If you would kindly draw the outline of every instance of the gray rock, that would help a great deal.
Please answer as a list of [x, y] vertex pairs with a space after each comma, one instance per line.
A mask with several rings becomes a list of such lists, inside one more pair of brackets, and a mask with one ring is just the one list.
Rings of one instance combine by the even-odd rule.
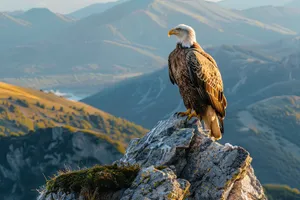
[[[262, 200], [266, 199], [260, 182], [258, 181], [250, 164], [252, 159], [247, 151], [240, 147], [235, 147], [229, 144], [221, 145], [210, 138], [208, 133], [201, 128], [201, 124], [197, 121], [194, 123], [188, 123], [181, 119], [172, 118], [160, 122], [144, 138], [132, 140], [124, 156], [118, 161], [114, 163], [120, 166], [125, 165], [140, 165], [142, 169], [132, 184], [130, 188], [126, 189], [124, 193], [118, 192], [122, 200], [179, 200], [183, 199], [196, 200]], [[38, 200], [45, 200], [48, 198], [41, 198]]]
[[157, 126], [150, 131], [146, 136], [140, 139], [136, 139], [132, 140], [123, 158], [116, 163], [138, 164], [144, 167], [148, 167], [152, 165], [158, 166], [161, 165], [166, 165], [177, 156], [178, 150], [182, 152], [184, 149], [188, 149], [191, 143], [194, 136], [194, 129], [191, 125], [189, 128], [185, 128], [184, 121], [179, 119], [173, 118], [169, 120], [159, 122]]
[[191, 185], [189, 199], [213, 200], [216, 199], [266, 199], [261, 185], [255, 176], [252, 168], [250, 164], [252, 159], [247, 151], [240, 147], [234, 147], [229, 144], [224, 145], [214, 142], [202, 128], [200, 122], [192, 123], [186, 123], [182, 119], [171, 118], [165, 121], [162, 121], [143, 138], [133, 140], [130, 144], [123, 158], [116, 163], [120, 165], [128, 165], [138, 164], [143, 167], [167, 165], [168, 166], [175, 166], [175, 173], [179, 178], [187, 180]]
[[72, 200], [77, 199], [75, 194], [73, 193], [69, 194], [63, 193], [65, 192], [60, 191], [56, 193], [47, 194], [45, 190], [44, 192], [41, 193], [37, 200]]
[[121, 200], [144, 200], [149, 199], [153, 200], [172, 199], [184, 199], [188, 195], [190, 184], [188, 181], [182, 179], [178, 179], [174, 172], [168, 168], [162, 170], [158, 170], [152, 166], [147, 168], [142, 169], [130, 188], [125, 191]]

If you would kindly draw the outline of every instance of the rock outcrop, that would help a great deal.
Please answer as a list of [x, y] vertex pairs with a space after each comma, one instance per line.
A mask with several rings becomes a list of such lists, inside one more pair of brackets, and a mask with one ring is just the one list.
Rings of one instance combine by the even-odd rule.
[[[252, 159], [249, 154], [245, 149], [227, 144], [225, 146], [213, 141], [201, 127], [199, 122], [193, 123], [188, 123], [182, 119], [172, 118], [165, 121], [162, 121], [155, 127], [143, 138], [132, 140], [125, 154], [115, 165], [121, 167], [137, 165], [141, 168], [135, 179], [129, 188], [124, 188], [115, 192], [119, 194], [115, 199], [130, 200], [155, 199], [159, 200], [164, 199], [215, 200], [221, 199], [232, 200], [246, 200], [266, 199], [263, 189], [259, 181], [258, 181], [250, 164]], [[58, 194], [43, 190], [39, 199], [42, 200]], [[63, 199], [85, 199], [84, 197], [70, 191], [74, 198], [60, 198]]]

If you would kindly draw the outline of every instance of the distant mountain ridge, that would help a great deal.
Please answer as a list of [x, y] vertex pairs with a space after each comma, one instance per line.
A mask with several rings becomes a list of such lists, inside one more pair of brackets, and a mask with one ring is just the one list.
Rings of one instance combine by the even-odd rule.
[[50, 11], [49, 9], [45, 8], [33, 8], [17, 16], [17, 17], [22, 19], [28, 21], [34, 25], [36, 24], [38, 25], [42, 25], [39, 23], [44, 22], [46, 25], [48, 22], [48, 26], [51, 23], [55, 24], [57, 22], [71, 22], [75, 21], [70, 18], [64, 17], [63, 18], [61, 14], [57, 14]]
[[246, 9], [263, 6], [282, 6], [287, 4], [293, 0], [254, 0], [248, 1], [230, 0], [221, 0], [223, 1], [219, 1], [218, 4], [227, 8], [236, 9], [243, 10], [241, 9]]
[[280, 27], [285, 27], [289, 29], [299, 33], [300, 31], [300, 27], [296, 25], [299, 22], [300, 18], [300, 9], [296, 7], [290, 7], [282, 6], [278, 7], [274, 6], [261, 6], [240, 11], [241, 14], [246, 17], [253, 19], [255, 19], [267, 24], [271, 24], [276, 25]]
[[30, 43], [34, 41], [42, 41], [48, 38], [62, 30], [68, 27], [75, 22], [75, 20], [60, 14], [56, 14], [52, 12], [46, 8], [34, 8], [24, 12], [22, 12], [16, 15], [12, 15], [12, 16], [8, 13], [0, 13], [0, 25], [1, 29], [0, 36], [0, 41], [3, 45], [0, 47], [0, 51], [4, 49], [7, 44], [9, 49], [16, 46], [14, 45], [24, 45]]
[[103, 12], [117, 5], [126, 1], [128, 0], [118, 0], [111, 2], [99, 3], [93, 4], [86, 7], [80, 9], [69, 14], [67, 15], [73, 17], [77, 19], [81, 19], [89, 16], [94, 14], [98, 14]]
[[[4, 70], [0, 77], [5, 81], [37, 87], [54, 86], [49, 89], [66, 89], [81, 88], [86, 91], [90, 89], [89, 93], [94, 93], [97, 85], [105, 86], [126, 78], [152, 72], [161, 68], [167, 64], [167, 55], [173, 49], [174, 39], [168, 39], [167, 33], [170, 28], [182, 22], [192, 26], [196, 29], [199, 43], [205, 46], [225, 44], [257, 44], [297, 35], [296, 31], [283, 25], [262, 22], [257, 19], [251, 19], [236, 11], [225, 9], [214, 3], [210, 3], [203, 0], [189, 0], [183, 2], [179, 0], [132, 0], [115, 6], [101, 13], [90, 16], [75, 22], [63, 19], [54, 14], [60, 21], [55, 25], [56, 29], [49, 25], [46, 30], [52, 29], [43, 33], [44, 28], [37, 28], [34, 35], [27, 32], [27, 28], [19, 29], [10, 35], [8, 29], [4, 40], [2, 44], [6, 44], [10, 47], [0, 47], [0, 63]], [[47, 24], [40, 20], [41, 27]], [[17, 55], [17, 62], [12, 62]], [[50, 12], [43, 10], [44, 15]]]

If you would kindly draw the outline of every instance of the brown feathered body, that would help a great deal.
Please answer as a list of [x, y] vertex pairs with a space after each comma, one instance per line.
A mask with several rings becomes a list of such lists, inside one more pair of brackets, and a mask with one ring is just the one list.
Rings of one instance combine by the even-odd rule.
[[184, 104], [186, 108], [194, 110], [204, 121], [206, 128], [210, 129], [212, 134], [216, 139], [220, 139], [224, 130], [224, 126], [223, 121], [225, 117], [226, 113], [227, 102], [223, 90], [223, 83], [221, 75], [216, 62], [211, 56], [202, 49], [198, 43], [194, 43], [191, 48], [184, 48], [181, 44], [177, 44], [176, 49], [169, 55], [169, 74], [171, 82], [178, 85], [180, 93], [183, 99]]

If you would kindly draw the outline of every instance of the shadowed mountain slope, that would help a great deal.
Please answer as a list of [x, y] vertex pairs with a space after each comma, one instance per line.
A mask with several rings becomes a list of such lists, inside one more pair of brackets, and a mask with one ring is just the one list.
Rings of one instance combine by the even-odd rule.
[[96, 3], [80, 9], [69, 14], [67, 15], [73, 17], [77, 19], [81, 19], [89, 16], [94, 14], [98, 14], [103, 12], [127, 0], [117, 0], [117, 1], [101, 3]]
[[[283, 58], [269, 56], [249, 48], [237, 46], [225, 46], [207, 49], [217, 61], [221, 71], [225, 85], [225, 90], [229, 103], [229, 110], [237, 109], [245, 107], [257, 101], [275, 96], [284, 95], [299, 95], [299, 91], [295, 83], [300, 79], [298, 75], [300, 70], [296, 62], [297, 55]], [[161, 112], [165, 115], [183, 106], [179, 97], [178, 89], [170, 83], [166, 66], [166, 68], [155, 73], [136, 78], [123, 82], [85, 99], [82, 101], [99, 108], [100, 107], [105, 110], [115, 114], [140, 123], [147, 127], [151, 127], [155, 121], [155, 117], [165, 117], [156, 112], [156, 115], [148, 114], [152, 109], [154, 112], [156, 106], [161, 106]], [[123, 105], [114, 104], [110, 99], [119, 99], [123, 97]], [[292, 87], [294, 90], [278, 90], [277, 87], [281, 88]]]
[[267, 24], [280, 27], [285, 27], [298, 33], [299, 33], [300, 29], [298, 23], [299, 25], [300, 15], [300, 10], [299, 8], [291, 7], [285, 7], [265, 6], [261, 6], [263, 7], [258, 7], [252, 8], [245, 10], [240, 11], [241, 14], [246, 17], [249, 18], [253, 19], [258, 20], [266, 24]]
[[25, 136], [0, 138], [0, 180], [1, 178], [0, 187], [1, 199], [5, 200], [9, 199], [28, 200], [37, 198], [37, 190], [41, 184], [55, 173], [79, 168], [90, 167], [96, 164], [110, 164], [121, 157], [122, 153], [111, 143], [95, 134], [95, 135], [79, 131], [72, 132], [71, 130], [62, 128], [49, 128], [45, 129], [40, 129]]

